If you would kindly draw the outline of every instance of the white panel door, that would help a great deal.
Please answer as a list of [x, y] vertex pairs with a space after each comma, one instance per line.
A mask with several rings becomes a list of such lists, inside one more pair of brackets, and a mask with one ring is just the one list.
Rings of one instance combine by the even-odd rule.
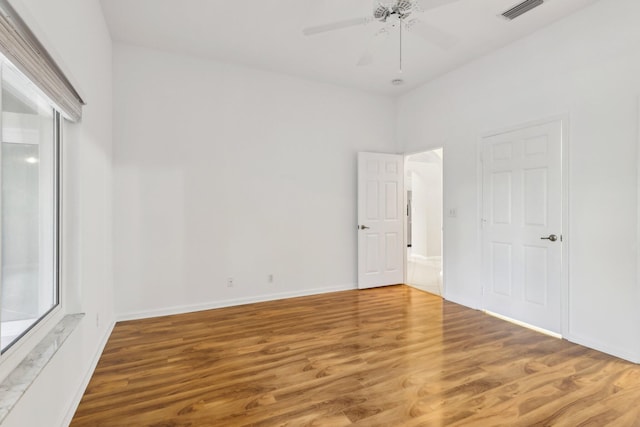
[[402, 283], [404, 279], [404, 227], [403, 166], [404, 158], [400, 155], [373, 153], [358, 153], [358, 288], [367, 288]]
[[483, 302], [485, 309], [556, 333], [561, 333], [562, 317], [561, 289], [562, 249], [562, 196], [561, 171], [562, 133], [561, 122], [557, 121], [524, 128], [484, 138], [482, 158], [483, 166], [483, 273], [484, 277]]

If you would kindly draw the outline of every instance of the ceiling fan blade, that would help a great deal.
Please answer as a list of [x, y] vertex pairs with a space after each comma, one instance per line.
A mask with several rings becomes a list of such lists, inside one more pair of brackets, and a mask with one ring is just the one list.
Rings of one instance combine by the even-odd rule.
[[308, 36], [331, 31], [338, 30], [351, 27], [360, 25], [364, 25], [372, 21], [372, 18], [368, 17], [361, 18], [357, 18], [333, 22], [333, 23], [310, 27], [303, 29], [303, 34]]
[[389, 34], [386, 28], [383, 28], [374, 34], [374, 35], [370, 41], [366, 51], [362, 54], [357, 63], [357, 66], [366, 66], [372, 64], [374, 59], [374, 55], [381, 45], [381, 43], [388, 38]]
[[409, 32], [423, 38], [429, 42], [445, 50], [452, 48], [456, 44], [458, 40], [456, 37], [418, 19], [412, 19], [406, 22], [406, 27]]

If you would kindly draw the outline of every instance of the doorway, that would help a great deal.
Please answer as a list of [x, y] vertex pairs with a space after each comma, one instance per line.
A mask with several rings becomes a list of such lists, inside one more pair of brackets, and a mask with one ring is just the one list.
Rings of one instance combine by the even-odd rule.
[[406, 231], [406, 284], [433, 294], [443, 295], [443, 261], [442, 257], [443, 225], [443, 149], [439, 148], [405, 156], [405, 163]]

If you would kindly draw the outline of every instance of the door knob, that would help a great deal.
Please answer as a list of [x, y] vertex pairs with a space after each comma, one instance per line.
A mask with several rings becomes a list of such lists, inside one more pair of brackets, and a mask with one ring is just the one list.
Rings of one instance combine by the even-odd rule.
[[359, 228], [361, 230], [370, 229], [370, 227], [364, 225], [360, 225]]
[[557, 240], [557, 236], [554, 234], [552, 234], [547, 237], [541, 237], [541, 240], [549, 240], [553, 242], [555, 242]]

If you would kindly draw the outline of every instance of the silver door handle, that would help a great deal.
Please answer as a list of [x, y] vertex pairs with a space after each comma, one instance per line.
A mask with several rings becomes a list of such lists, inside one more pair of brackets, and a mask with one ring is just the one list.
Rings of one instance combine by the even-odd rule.
[[370, 227], [364, 225], [360, 225], [358, 228], [361, 230], [370, 229]]
[[544, 240], [549, 240], [553, 242], [555, 242], [557, 240], [557, 236], [553, 234], [552, 234], [547, 237], [542, 237], [539, 239]]

